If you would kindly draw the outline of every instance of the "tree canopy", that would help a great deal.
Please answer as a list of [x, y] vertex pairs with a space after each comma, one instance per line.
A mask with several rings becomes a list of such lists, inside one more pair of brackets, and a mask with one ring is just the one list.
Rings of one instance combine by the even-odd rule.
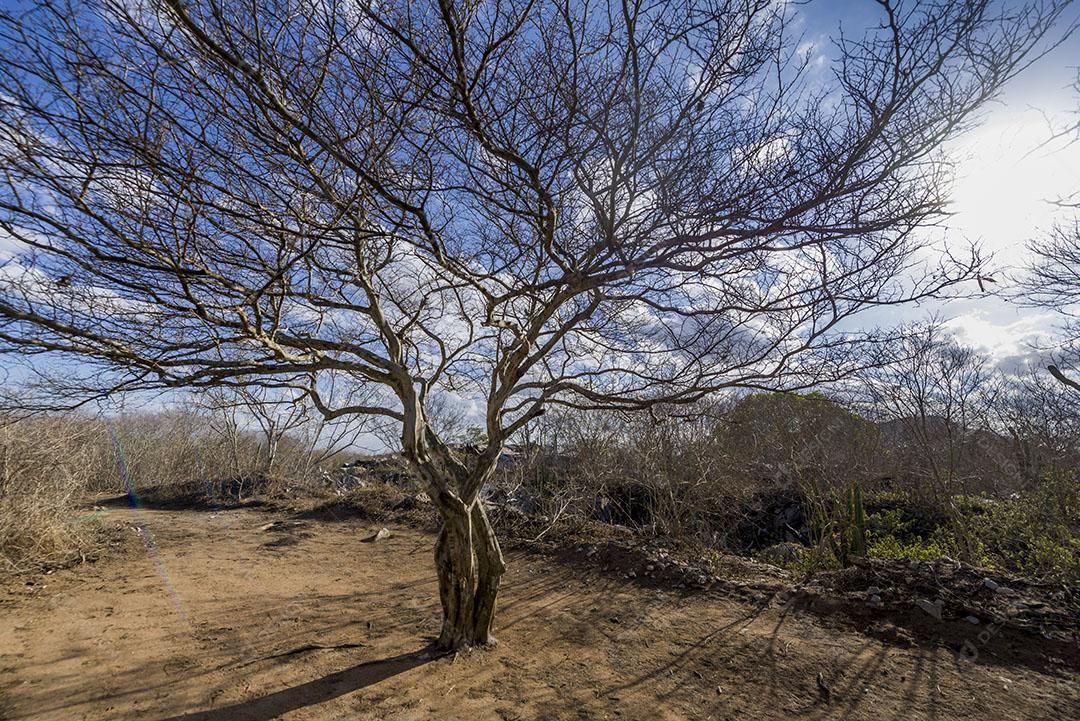
[[[486, 580], [503, 563], [476, 496], [505, 439], [550, 406], [636, 408], [697, 399], [724, 387], [798, 388], [851, 372], [861, 347], [893, 337], [888, 331], [860, 331], [847, 321], [863, 310], [937, 296], [979, 273], [979, 253], [943, 254], [925, 230], [942, 216], [948, 171], [940, 145], [976, 120], [977, 110], [1054, 40], [1048, 34], [1067, 2], [879, 2], [879, 25], [835, 39], [828, 78], [816, 79], [791, 27], [792, 6], [772, 0], [542, 1], [367, 0], [96, 0], [46, 0], [0, 13], [0, 226], [13, 248], [0, 277], [0, 351], [80, 358], [61, 380], [88, 394], [142, 388], [258, 384], [301, 388], [327, 417], [375, 413], [402, 424], [401, 445], [447, 520], [437, 556], [458, 574], [442, 583], [448, 645], [486, 639], [495, 597]], [[426, 422], [425, 403], [436, 392], [451, 392], [478, 403], [487, 441], [478, 461], [466, 464]], [[321, 394], [319, 378], [327, 373], [382, 390], [375, 402], [335, 404]], [[487, 601], [454, 605], [478, 584]]]

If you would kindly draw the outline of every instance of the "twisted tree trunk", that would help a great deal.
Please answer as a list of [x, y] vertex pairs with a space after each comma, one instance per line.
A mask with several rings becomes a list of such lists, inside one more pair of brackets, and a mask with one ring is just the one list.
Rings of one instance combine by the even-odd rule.
[[470, 646], [493, 644], [492, 625], [501, 578], [505, 568], [503, 556], [492, 526], [480, 499], [476, 497], [469, 506], [462, 502], [440, 505], [443, 524], [435, 546], [435, 558], [443, 615], [442, 629], [436, 645], [441, 649], [454, 650]]
[[442, 628], [436, 644], [442, 650], [455, 650], [471, 646], [493, 644], [492, 627], [499, 587], [505, 564], [495, 533], [480, 498], [480, 490], [495, 470], [502, 448], [501, 443], [491, 443], [479, 454], [464, 458], [440, 440], [430, 427], [424, 414], [423, 403], [410, 384], [402, 382], [400, 398], [405, 409], [402, 442], [404, 454], [441, 515], [442, 523], [434, 553], [443, 617]]

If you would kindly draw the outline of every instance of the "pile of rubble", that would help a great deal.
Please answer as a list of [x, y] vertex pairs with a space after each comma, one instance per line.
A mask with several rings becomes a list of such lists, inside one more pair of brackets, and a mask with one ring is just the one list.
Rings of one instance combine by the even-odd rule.
[[596, 568], [602, 573], [682, 591], [695, 591], [710, 590], [730, 593], [759, 601], [790, 586], [792, 582], [790, 574], [776, 567], [736, 557], [713, 553], [705, 554], [700, 550], [669, 543], [661, 539], [642, 539], [630, 537], [574, 545], [570, 552], [580, 562]]
[[969, 566], [945, 557], [934, 562], [901, 560], [861, 559], [856, 566], [819, 575], [823, 587], [854, 599], [862, 599], [869, 606], [881, 609], [897, 609], [916, 608], [935, 620], [961, 620], [976, 626], [1007, 623], [1011, 628], [1037, 633], [1044, 637], [1069, 642], [1080, 642], [1080, 589], [1066, 583], [1035, 582]]

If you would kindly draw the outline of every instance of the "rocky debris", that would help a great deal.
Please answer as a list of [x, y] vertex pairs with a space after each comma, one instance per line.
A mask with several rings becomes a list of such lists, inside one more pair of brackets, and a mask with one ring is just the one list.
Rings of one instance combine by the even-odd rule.
[[519, 485], [513, 488], [507, 488], [491, 484], [486, 484], [481, 489], [480, 496], [490, 507], [497, 507], [516, 514], [531, 516], [539, 514], [541, 509], [540, 498], [526, 487]]
[[778, 545], [804, 541], [805, 517], [802, 497], [790, 487], [781, 486], [764, 489], [731, 511], [738, 514], [735, 524], [731, 547], [749, 551], [756, 549], [772, 548]]
[[[368, 487], [376, 483], [384, 483], [403, 489], [416, 489], [417, 482], [404, 456], [397, 452], [361, 456], [340, 466], [324, 476], [324, 482], [342, 491]], [[499, 469], [505, 470], [515, 466], [522, 450], [515, 445], [508, 445], [503, 451], [499, 461]], [[466, 444], [455, 447], [460, 453], [476, 453], [480, 451], [477, 447]], [[523, 489], [519, 489], [520, 494], [528, 493]], [[485, 497], [489, 489], [485, 489], [482, 493]]]
[[369, 525], [378, 527], [393, 522], [420, 528], [433, 530], [438, 528], [439, 520], [434, 505], [426, 494], [415, 490], [407, 491], [399, 487], [381, 483], [373, 483], [366, 487], [348, 491], [328, 500], [320, 500], [313, 505], [305, 504], [291, 509], [293, 518], [323, 522], [339, 522], [362, 521]]
[[1013, 629], [1039, 634], [1045, 638], [1074, 643], [1080, 640], [1080, 589], [1069, 584], [1028, 581], [968, 566], [952, 560], [925, 561], [873, 559], [860, 559], [857, 566], [819, 574], [824, 587], [851, 599], [872, 597], [871, 588], [881, 591], [882, 611], [902, 613], [916, 608], [940, 621], [971, 623], [969, 616], [983, 623], [1004, 624]]
[[145, 507], [166, 509], [180, 508], [221, 511], [247, 506], [265, 505], [267, 499], [287, 495], [291, 490], [287, 481], [283, 478], [262, 473], [256, 473], [237, 476], [195, 479], [174, 483], [158, 484], [139, 489], [137, 500], [128, 494], [104, 500], [107, 506], [133, 506], [137, 504]]
[[[577, 558], [596, 568], [602, 573], [609, 573], [628, 580], [684, 592], [711, 590], [745, 598], [755, 603], [763, 603], [782, 588], [781, 579], [787, 579], [787, 573], [768, 564], [757, 564], [734, 557], [721, 556], [705, 557], [687, 548], [680, 548], [661, 539], [615, 539], [605, 542], [579, 544], [569, 549]], [[759, 583], [760, 568], [776, 580], [777, 584]], [[739, 579], [753, 577], [755, 581], [747, 583]], [[752, 563], [753, 569], [744, 568]]]
[[431, 503], [430, 497], [425, 493], [421, 492], [416, 494], [406, 496], [391, 507], [395, 511], [406, 511], [415, 509], [427, 505]]
[[389, 453], [362, 457], [342, 465], [332, 472], [331, 477], [332, 484], [343, 490], [347, 490], [367, 487], [372, 482], [380, 482], [398, 486], [405, 486], [413, 481], [404, 457], [396, 453]]

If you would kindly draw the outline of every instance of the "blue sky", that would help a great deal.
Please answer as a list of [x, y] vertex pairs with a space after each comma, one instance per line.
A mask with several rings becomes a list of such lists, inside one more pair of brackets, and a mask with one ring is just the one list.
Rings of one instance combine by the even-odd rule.
[[[1000, 99], [986, 108], [980, 126], [949, 145], [947, 151], [957, 165], [948, 226], [952, 241], [958, 245], [965, 239], [977, 241], [993, 258], [991, 266], [1000, 290], [1010, 289], [1009, 271], [1019, 269], [1026, 260], [1026, 242], [1067, 216], [1046, 201], [1080, 192], [1080, 142], [1058, 142], [1039, 149], [1052, 135], [1053, 129], [1079, 120], [1080, 96], [1074, 86], [1080, 61], [1080, 33], [1076, 33], [1007, 86]], [[961, 341], [987, 350], [1006, 366], [1014, 366], [1020, 359], [1033, 357], [1030, 347], [1041, 335], [1048, 341], [1055, 318], [1044, 311], [1022, 308], [997, 298], [986, 296], [930, 306], [893, 309], [863, 316], [863, 323], [884, 325], [937, 313], [947, 318], [950, 328]], [[827, 56], [829, 40], [841, 25], [853, 35], [883, 14], [879, 4], [873, 0], [828, 0], [797, 7], [798, 26], [806, 42], [813, 43], [816, 51]], [[1071, 10], [1068, 19], [1074, 22], [1080, 15], [1080, 7]], [[819, 72], [827, 72], [827, 57], [821, 58]]]
[[[1039, 149], [1055, 127], [1076, 120], [1080, 99], [1073, 85], [1080, 60], [1080, 33], [1076, 34], [1009, 85], [1000, 100], [986, 109], [980, 126], [949, 145], [948, 152], [957, 164], [952, 218], [947, 222], [955, 244], [974, 239], [995, 256], [992, 268], [1006, 290], [1009, 276], [1000, 270], [1020, 267], [1025, 259], [1024, 244], [1052, 225], [1056, 218], [1048, 200], [1080, 191], [1080, 143], [1059, 143]], [[1055, 319], [1045, 312], [1021, 308], [997, 298], [983, 296], [944, 304], [890, 309], [862, 316], [862, 324], [887, 326], [935, 313], [947, 317], [950, 329], [964, 342], [983, 348], [1008, 365], [1030, 353], [1029, 346], [1041, 334], [1047, 336]], [[813, 71], [827, 78], [831, 39], [841, 26], [855, 36], [884, 16], [876, 0], [818, 0], [792, 6], [796, 20], [794, 29], [802, 38], [806, 52], [819, 59]], [[1069, 19], [1074, 21], [1080, 13], [1079, 3]]]

